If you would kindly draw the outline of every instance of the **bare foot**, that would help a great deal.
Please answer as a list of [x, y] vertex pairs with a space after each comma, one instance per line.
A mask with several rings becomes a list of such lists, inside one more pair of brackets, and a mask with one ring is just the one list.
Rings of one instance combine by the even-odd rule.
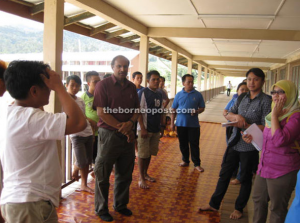
[[145, 189], [149, 189], [149, 187], [145, 182], [144, 180], [139, 180], [138, 184], [140, 188]]
[[200, 166], [196, 166], [195, 169], [196, 170], [200, 172], [204, 172], [204, 168], [203, 168]]
[[238, 185], [242, 183], [237, 179], [233, 179], [235, 180], [231, 180], [230, 183], [230, 184], [234, 185]]
[[87, 192], [93, 194], [94, 194], [94, 190], [91, 188], [87, 186], [81, 186], [81, 188], [76, 190], [78, 192], [83, 192], [81, 191]]
[[189, 166], [189, 163], [187, 163], [183, 162], [178, 165], [181, 167], [185, 167]]
[[218, 211], [218, 210], [214, 208], [209, 205], [205, 206], [199, 208], [199, 212], [204, 211]]
[[145, 180], [152, 182], [156, 182], [156, 179], [151, 177], [148, 175], [146, 175], [145, 178]]
[[231, 213], [230, 218], [231, 219], [236, 219], [236, 220], [241, 218], [243, 215], [240, 211], [236, 210], [235, 210]]
[[91, 176], [91, 177], [95, 179], [95, 174], [93, 170], [90, 174]]
[[74, 169], [72, 173], [72, 179], [76, 180], [74, 181], [79, 181], [80, 177], [79, 176], [79, 169], [74, 167]]

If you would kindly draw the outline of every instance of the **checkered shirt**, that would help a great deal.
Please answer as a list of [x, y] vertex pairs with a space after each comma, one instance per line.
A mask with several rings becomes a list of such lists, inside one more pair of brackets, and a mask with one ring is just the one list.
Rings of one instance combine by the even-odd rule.
[[[236, 102], [232, 108], [231, 107], [230, 112], [243, 116], [248, 124], [252, 124], [255, 123], [258, 125], [265, 125], [265, 117], [270, 113], [271, 109], [271, 104], [272, 100], [269, 96], [262, 92], [257, 95], [254, 99], [250, 99], [250, 92], [248, 92], [244, 97], [238, 107], [237, 102]], [[244, 142], [244, 141], [241, 136], [240, 139], [237, 144], [232, 148], [235, 150], [241, 152], [246, 152], [255, 150], [255, 148], [252, 144], [248, 144]], [[231, 136], [228, 142], [228, 143], [232, 141], [236, 135], [236, 134], [240, 134], [242, 133], [238, 132], [238, 128], [234, 128]], [[242, 129], [242, 131], [244, 130], [246, 129]]]

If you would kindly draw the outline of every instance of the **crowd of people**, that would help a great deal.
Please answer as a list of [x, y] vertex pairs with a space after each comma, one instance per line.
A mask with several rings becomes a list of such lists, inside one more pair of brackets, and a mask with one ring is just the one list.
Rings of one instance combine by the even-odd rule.
[[[114, 221], [109, 212], [108, 200], [111, 174], [114, 169], [115, 176], [113, 202], [114, 210], [125, 216], [132, 216], [132, 211], [127, 208], [129, 201], [129, 193], [136, 156], [138, 163], [139, 177], [138, 186], [142, 189], [148, 189], [156, 179], [149, 175], [151, 157], [158, 155], [160, 138], [164, 136], [178, 138], [182, 161], [179, 166], [183, 168], [189, 166], [191, 156], [195, 171], [204, 172], [200, 156], [200, 128], [198, 115], [205, 111], [205, 102], [201, 93], [194, 88], [194, 77], [188, 73], [182, 77], [183, 89], [177, 93], [171, 106], [171, 118], [164, 113], [170, 101], [164, 88], [165, 80], [158, 71], [153, 70], [145, 74], [147, 86], [142, 86], [143, 74], [137, 71], [132, 74], [132, 82], [127, 79], [130, 62], [126, 57], [119, 55], [113, 59], [111, 65], [113, 73], [100, 80], [99, 74], [95, 71], [91, 71], [86, 74], [87, 90], [81, 97], [76, 96], [80, 89], [82, 80], [76, 75], [68, 76], [64, 87], [59, 75], [46, 64], [34, 61], [12, 61], [7, 68], [4, 62], [0, 60], [0, 97], [7, 90], [14, 99], [14, 103], [8, 106], [0, 114], [0, 144], [1, 176], [3, 183], [0, 202], [2, 215], [6, 222], [59, 222], [55, 209], [59, 204], [60, 189], [62, 178], [56, 140], [62, 140], [66, 135], [70, 136], [75, 157], [72, 177], [76, 180], [81, 179], [80, 191], [94, 194], [95, 204], [95, 213], [104, 221]], [[271, 87], [271, 97], [262, 91], [265, 80], [265, 73], [260, 68], [252, 68], [246, 74], [246, 81], [238, 84], [237, 93], [225, 108], [223, 115], [228, 121], [234, 123], [226, 133], [227, 145], [215, 191], [211, 197], [209, 204], [200, 208], [199, 211], [218, 211], [234, 172], [238, 169], [238, 175], [233, 184], [241, 184], [240, 191], [235, 203], [235, 208], [229, 218], [240, 219], [251, 194], [253, 174], [255, 176], [253, 191], [254, 213], [253, 223], [265, 223], [270, 209], [270, 223], [298, 223], [300, 203], [298, 172], [300, 168], [300, 137], [298, 133], [300, 126], [300, 105], [298, 99], [298, 89], [292, 81], [280, 80]], [[259, 152], [252, 144], [253, 136], [242, 132], [255, 123], [263, 133], [263, 146], [259, 159]], [[49, 104], [50, 91], [54, 91], [63, 109], [63, 113], [47, 113], [42, 107]], [[95, 179], [95, 188], [90, 188], [87, 184], [89, 168], [93, 164], [95, 169], [91, 174]], [[288, 203], [296, 186], [296, 196], [288, 214]], [[229, 97], [232, 86], [229, 81], [226, 91]], [[131, 112], [120, 112], [125, 109]]]

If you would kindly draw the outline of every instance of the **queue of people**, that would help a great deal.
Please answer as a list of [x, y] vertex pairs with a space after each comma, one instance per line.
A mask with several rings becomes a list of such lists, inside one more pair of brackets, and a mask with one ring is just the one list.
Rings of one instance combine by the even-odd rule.
[[[204, 172], [200, 156], [200, 128], [198, 115], [205, 111], [205, 103], [201, 93], [193, 88], [194, 77], [188, 73], [182, 77], [183, 89], [176, 94], [173, 104], [171, 118], [163, 114], [170, 101], [164, 88], [165, 79], [156, 71], [151, 71], [146, 74], [148, 86], [141, 86], [143, 74], [139, 72], [133, 73], [133, 83], [126, 79], [130, 62], [126, 57], [119, 55], [113, 59], [111, 65], [113, 74], [100, 81], [99, 73], [91, 71], [86, 74], [88, 89], [80, 98], [76, 96], [80, 88], [81, 82], [80, 78], [74, 75], [67, 78], [66, 89], [62, 83], [59, 75], [44, 63], [32, 61], [12, 61], [7, 68], [0, 60], [0, 97], [6, 89], [16, 101], [0, 114], [0, 126], [5, 126], [1, 130], [0, 139], [1, 147], [0, 154], [4, 185], [0, 201], [2, 215], [7, 222], [44, 222], [59, 222], [55, 209], [59, 203], [61, 174], [56, 141], [70, 135], [76, 159], [72, 176], [75, 180], [79, 180], [79, 171], [81, 176], [81, 190], [95, 195], [95, 213], [104, 221], [114, 221], [108, 207], [108, 200], [110, 183], [109, 179], [113, 169], [115, 176], [113, 209], [123, 215], [130, 216], [134, 213], [128, 208], [130, 188], [135, 161], [135, 144], [137, 149], [139, 176], [138, 186], [142, 189], [148, 189], [156, 179], [150, 176], [148, 171], [152, 157], [158, 154], [160, 137], [165, 135], [178, 137], [182, 160], [180, 167], [189, 166], [191, 156], [195, 171]], [[300, 205], [299, 185], [297, 175], [300, 168], [300, 151], [298, 130], [300, 126], [300, 105], [298, 101], [298, 90], [293, 82], [285, 80], [279, 81], [271, 87], [272, 100], [262, 91], [265, 75], [259, 68], [252, 68], [246, 73], [247, 81], [238, 86], [237, 95], [225, 109], [223, 115], [229, 121], [236, 123], [227, 138], [228, 144], [223, 160], [217, 185], [208, 205], [201, 207], [199, 211], [218, 211], [234, 171], [240, 167], [238, 181], [242, 185], [230, 219], [240, 219], [251, 193], [253, 173], [256, 173], [253, 194], [255, 223], [266, 222], [270, 205], [270, 223], [297, 222]], [[259, 153], [251, 143], [253, 137], [248, 134], [240, 134], [255, 122], [263, 133], [263, 146], [259, 161]], [[64, 112], [53, 114], [44, 111], [42, 107], [48, 104], [51, 90], [55, 91]], [[94, 164], [95, 189], [88, 187], [87, 182], [88, 171], [90, 164]], [[297, 188], [296, 196], [288, 214], [288, 202], [295, 187]], [[131, 112], [114, 112], [120, 108]], [[230, 96], [231, 83], [227, 88]]]

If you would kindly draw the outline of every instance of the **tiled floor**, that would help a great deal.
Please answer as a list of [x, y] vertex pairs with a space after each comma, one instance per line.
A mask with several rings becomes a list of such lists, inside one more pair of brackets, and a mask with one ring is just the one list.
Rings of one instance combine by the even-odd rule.
[[[160, 143], [160, 150], [158, 156], [152, 159], [149, 170], [150, 175], [156, 178], [158, 182], [150, 183], [151, 188], [148, 190], [143, 190], [138, 187], [138, 173], [137, 164], [135, 167], [130, 192], [130, 202], [128, 206], [133, 212], [133, 216], [129, 217], [125, 217], [114, 211], [112, 207], [112, 200], [114, 179], [111, 175], [111, 183], [109, 201], [110, 212], [116, 221], [113, 222], [137, 222], [141, 223], [154, 222], [164, 222], [168, 223], [173, 222], [190, 222], [213, 223], [220, 222], [220, 218], [219, 213], [207, 212], [201, 213], [197, 212], [199, 207], [208, 203], [216, 185], [220, 168], [221, 162], [226, 145], [224, 138], [225, 130], [220, 124], [201, 123], [201, 138], [200, 142], [202, 166], [206, 169], [204, 173], [195, 172], [192, 164], [188, 167], [179, 167], [178, 164], [181, 160], [181, 155], [179, 150], [177, 138], [162, 138], [162, 143]], [[87, 193], [79, 192], [75, 192], [62, 200], [58, 212], [60, 222], [75, 222], [74, 217], [79, 222], [83, 223], [92, 222], [101, 222], [100, 218], [94, 214], [94, 196]], [[93, 180], [90, 185], [94, 186]]]

